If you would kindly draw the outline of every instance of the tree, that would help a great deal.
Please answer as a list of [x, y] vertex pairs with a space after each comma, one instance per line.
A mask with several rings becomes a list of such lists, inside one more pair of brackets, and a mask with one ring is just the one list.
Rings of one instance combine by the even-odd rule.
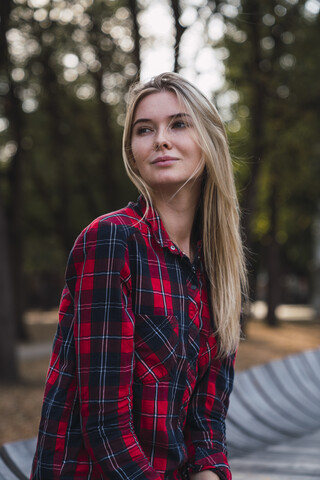
[[[14, 306], [14, 323], [17, 334], [20, 338], [26, 338], [26, 333], [22, 322], [23, 300], [23, 278], [21, 268], [23, 253], [23, 249], [21, 237], [22, 215], [21, 206], [23, 202], [22, 193], [23, 160], [22, 135], [24, 122], [23, 113], [21, 109], [21, 104], [16, 87], [11, 75], [10, 61], [8, 50], [7, 34], [10, 27], [10, 17], [13, 7], [13, 3], [10, 1], [2, 3], [0, 15], [1, 20], [0, 49], [0, 73], [6, 86], [3, 97], [2, 106], [3, 113], [8, 121], [9, 127], [10, 144], [12, 151], [11, 162], [7, 167], [6, 171], [2, 170], [2, 179], [1, 190], [4, 190], [4, 176], [6, 176], [8, 181], [9, 187], [7, 195], [8, 201], [3, 204], [4, 212], [6, 219], [5, 223], [8, 228], [9, 248], [9, 254], [11, 269], [11, 276], [14, 286], [15, 299]], [[3, 202], [5, 198], [3, 195]]]
[[[319, 128], [319, 120], [316, 113], [319, 103], [319, 94], [313, 86], [319, 74], [319, 67], [315, 59], [319, 51], [319, 12], [309, 12], [307, 2], [302, 0], [295, 2], [274, 1], [262, 3], [257, 0], [242, 0], [237, 8], [225, 2], [219, 2], [218, 10], [225, 16], [226, 34], [223, 45], [228, 48], [229, 54], [226, 63], [227, 88], [236, 88], [239, 98], [233, 108], [233, 117], [229, 123], [230, 134], [234, 152], [238, 158], [248, 160], [238, 165], [237, 170], [244, 216], [243, 224], [247, 246], [254, 253], [251, 257], [251, 292], [254, 299], [255, 280], [258, 269], [266, 269], [268, 276], [268, 321], [270, 325], [276, 324], [275, 310], [281, 298], [283, 272], [287, 271], [290, 264], [297, 271], [303, 266], [304, 272], [309, 267], [311, 247], [295, 261], [290, 253], [300, 226], [292, 220], [302, 208], [304, 218], [309, 218], [298, 234], [310, 244], [310, 230], [316, 206], [316, 193], [319, 189], [318, 170], [315, 160], [317, 139], [315, 130]], [[295, 209], [290, 211], [289, 203]], [[305, 65], [308, 71], [306, 76]]]
[[[10, 263], [2, 269], [8, 281], [11, 275], [15, 298], [14, 304], [19, 306], [19, 314], [13, 319], [9, 307], [2, 310], [1, 321], [7, 322], [7, 332], [11, 326], [18, 325], [24, 309], [23, 293], [29, 305], [50, 306], [58, 302], [66, 259], [73, 242], [80, 230], [96, 216], [119, 206], [129, 197], [132, 190], [121, 169], [121, 127], [125, 106], [125, 93], [137, 70], [134, 55], [134, 43], [131, 37], [132, 18], [125, 2], [102, 1], [74, 3], [68, 9], [64, 1], [47, 1], [40, 9], [35, 2], [1, 2], [0, 87], [1, 98], [0, 119], [0, 158], [1, 218], [1, 241], [10, 246], [13, 254], [5, 259]], [[1, 337], [0, 349], [3, 353], [14, 350], [9, 335]], [[6, 296], [1, 304], [10, 303], [7, 284], [0, 294]], [[7, 255], [4, 246], [0, 254]], [[4, 363], [7, 371], [9, 360]]]
[[14, 312], [13, 293], [11, 277], [11, 272], [9, 258], [10, 258], [8, 244], [6, 218], [1, 197], [0, 198], [0, 261], [1, 265], [0, 274], [0, 296], [1, 300], [0, 319], [1, 337], [2, 339], [0, 347], [0, 382], [15, 382], [18, 378], [18, 374], [17, 361], [15, 347], [15, 333]]
[[[0, 262], [1, 266], [0, 273], [0, 302], [1, 306], [0, 313], [0, 326], [2, 333], [1, 338], [3, 339], [0, 346], [0, 381], [14, 381], [18, 379], [17, 361], [15, 351], [15, 316], [13, 298], [13, 284], [11, 276], [10, 259], [11, 258], [8, 241], [9, 235], [9, 230], [2, 192], [0, 190]], [[0, 9], [0, 15], [2, 26], [0, 30], [0, 69], [1, 73], [5, 72], [7, 64], [6, 47], [6, 27], [10, 13], [11, 6], [11, 2], [2, 2]], [[8, 89], [8, 94], [12, 95], [12, 90]]]
[[173, 14], [175, 29], [175, 34], [174, 57], [174, 72], [178, 72], [180, 68], [179, 59], [180, 49], [182, 36], [186, 29], [186, 27], [182, 25], [180, 21], [181, 13], [181, 8], [179, 0], [171, 0], [171, 7]]

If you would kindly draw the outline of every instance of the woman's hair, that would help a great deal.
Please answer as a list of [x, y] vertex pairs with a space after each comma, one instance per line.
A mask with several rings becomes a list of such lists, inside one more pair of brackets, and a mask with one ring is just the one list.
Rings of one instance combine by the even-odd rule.
[[239, 209], [232, 166], [225, 129], [215, 106], [194, 86], [181, 76], [175, 73], [162, 73], [144, 84], [136, 84], [131, 87], [129, 94], [127, 111], [123, 137], [123, 155], [125, 167], [129, 177], [146, 199], [148, 206], [152, 203], [150, 189], [134, 168], [134, 160], [131, 146], [132, 126], [137, 106], [142, 99], [148, 95], [164, 91], [174, 92], [186, 111], [191, 117], [197, 134], [205, 166], [201, 201], [202, 209], [202, 232], [204, 259], [206, 272], [210, 283], [211, 294], [210, 298], [214, 317], [214, 328], [218, 338], [220, 356], [224, 356], [234, 352], [237, 348], [240, 336], [240, 318], [242, 299], [246, 289], [246, 272], [243, 248], [239, 228]]

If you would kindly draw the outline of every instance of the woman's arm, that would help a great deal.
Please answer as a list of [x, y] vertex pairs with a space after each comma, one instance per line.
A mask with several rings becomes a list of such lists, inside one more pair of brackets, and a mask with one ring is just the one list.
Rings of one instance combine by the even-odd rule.
[[[185, 434], [188, 447], [188, 459], [190, 475], [210, 475], [208, 476], [194, 477], [194, 480], [208, 480], [212, 478], [211, 473], [215, 473], [218, 478], [224, 480], [231, 480], [231, 473], [226, 454], [225, 421], [227, 411], [229, 403], [229, 397], [233, 387], [234, 369], [234, 355], [223, 359], [213, 358], [203, 376], [198, 382], [189, 402], [187, 420], [185, 428]], [[215, 348], [209, 352], [214, 354]]]
[[132, 385], [134, 365], [134, 317], [131, 307], [129, 291], [126, 287], [130, 273], [127, 248], [127, 231], [121, 227], [104, 222], [92, 226], [79, 237], [70, 256], [67, 272], [67, 284], [73, 299], [74, 309], [74, 333], [82, 430], [82, 434], [87, 451], [104, 478], [115, 479], [134, 478], [138, 480], [160, 480], [159, 476], [150, 464], [141, 447], [135, 434], [131, 409], [132, 401]]
[[189, 480], [219, 480], [219, 477], [213, 472], [209, 470], [206, 470], [198, 473], [190, 474], [189, 478], [191, 479]]

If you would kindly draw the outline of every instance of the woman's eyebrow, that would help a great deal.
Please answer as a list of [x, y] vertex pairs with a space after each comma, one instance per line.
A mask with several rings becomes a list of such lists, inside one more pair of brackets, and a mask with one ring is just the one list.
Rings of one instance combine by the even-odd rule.
[[[191, 118], [191, 117], [189, 114], [185, 113], [178, 113], [168, 116], [168, 119], [172, 119], [188, 117]], [[139, 123], [145, 123], [152, 122], [152, 119], [146, 118], [139, 118], [134, 122], [132, 127]]]
[[172, 119], [178, 118], [182, 118], [187, 117], [191, 118], [191, 116], [189, 114], [185, 113], [179, 113], [175, 114], [168, 117]]
[[145, 118], [142, 118], [138, 119], [133, 123], [132, 128], [137, 124], [140, 123], [147, 123], [152, 121], [151, 119]]

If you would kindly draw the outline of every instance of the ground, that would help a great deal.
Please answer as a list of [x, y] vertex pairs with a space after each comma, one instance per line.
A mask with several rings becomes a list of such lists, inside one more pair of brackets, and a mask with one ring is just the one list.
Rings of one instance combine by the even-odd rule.
[[[36, 436], [39, 422], [45, 377], [50, 356], [46, 355], [36, 359], [32, 358], [20, 362], [21, 383], [18, 385], [0, 386], [0, 408], [2, 415], [0, 426], [0, 445], [6, 442]], [[281, 321], [277, 328], [269, 328], [262, 321], [252, 320], [247, 323], [245, 339], [241, 341], [236, 363], [236, 370], [240, 371], [255, 365], [260, 364], [308, 349], [320, 347], [320, 321]], [[56, 312], [31, 312], [27, 317], [28, 330], [30, 334], [31, 349], [44, 342], [51, 342], [55, 333]]]

